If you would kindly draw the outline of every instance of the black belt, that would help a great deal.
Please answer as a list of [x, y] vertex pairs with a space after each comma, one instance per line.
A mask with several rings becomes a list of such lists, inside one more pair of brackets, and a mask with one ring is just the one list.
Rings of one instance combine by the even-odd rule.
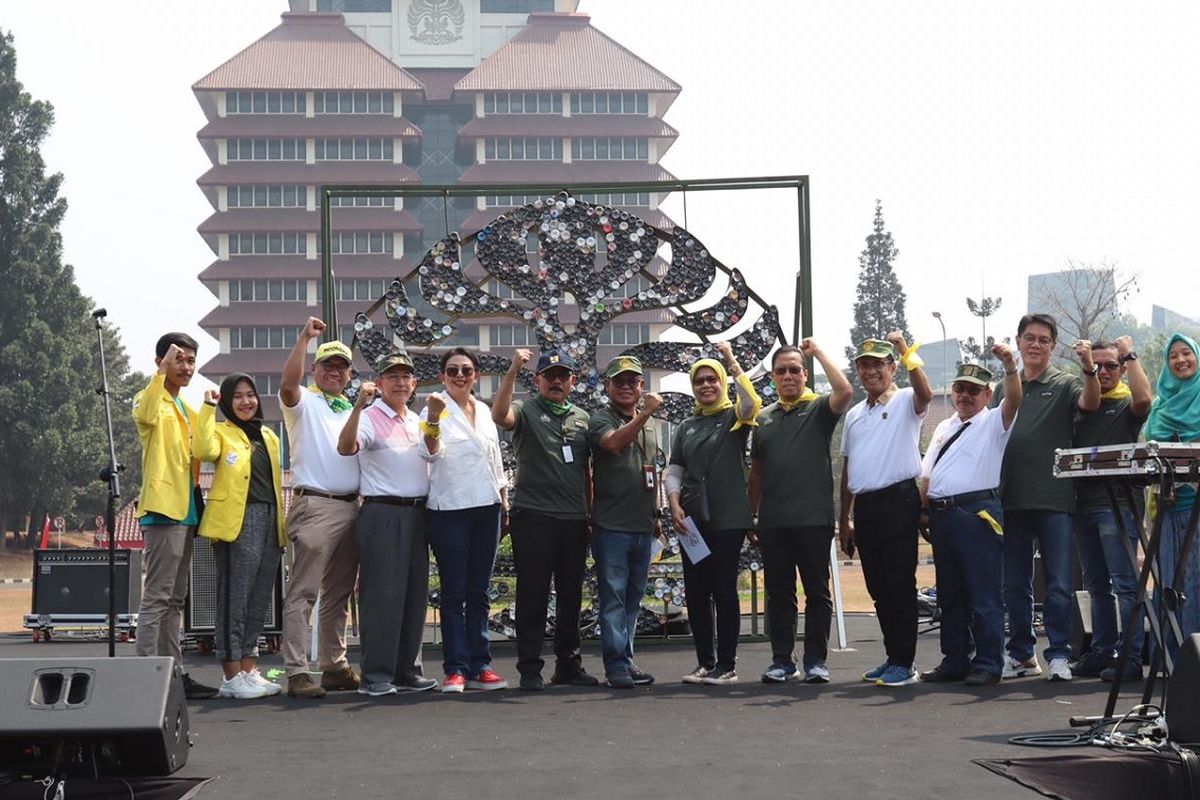
[[855, 502], [872, 499], [877, 496], [882, 496], [902, 489], [915, 488], [915, 483], [913, 479], [906, 479], [880, 489], [861, 493], [855, 495]]
[[296, 488], [293, 493], [297, 496], [306, 496], [317, 497], [347, 502], [352, 502], [358, 499], [357, 493], [341, 494], [332, 494], [305, 488]]
[[363, 499], [364, 504], [371, 503], [379, 503], [396, 506], [404, 506], [409, 507], [416, 506], [418, 507], [426, 505], [426, 497], [409, 497], [387, 496], [364, 496]]
[[999, 498], [1000, 494], [999, 489], [993, 489], [974, 491], [941, 498], [930, 498], [928, 502], [930, 506], [938, 510], [944, 510], [955, 507], [967, 505], [984, 500]]

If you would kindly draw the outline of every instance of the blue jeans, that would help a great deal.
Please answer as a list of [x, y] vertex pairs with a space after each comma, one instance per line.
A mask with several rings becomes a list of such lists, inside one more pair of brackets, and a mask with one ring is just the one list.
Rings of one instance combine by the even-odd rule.
[[1073, 567], [1074, 552], [1072, 515], [1066, 512], [1017, 510], [1006, 510], [1004, 544], [1004, 598], [1009, 620], [1010, 634], [1007, 646], [1009, 654], [1019, 662], [1033, 657], [1036, 640], [1033, 628], [1033, 563], [1035, 540], [1042, 559], [1046, 593], [1043, 605], [1043, 618], [1048, 644], [1043, 654], [1047, 661], [1057, 658], [1069, 658], [1072, 617]]
[[440, 580], [441, 631], [443, 636], [444, 674], [449, 675], [457, 673], [469, 678], [477, 677], [491, 662], [489, 637], [487, 625], [490, 608], [487, 590], [492, 573], [500, 532], [500, 504], [450, 511], [428, 511], [426, 535], [436, 558]]
[[[1132, 644], [1129, 663], [1141, 665], [1143, 635], [1143, 613], [1134, 614], [1138, 577], [1135, 560], [1131, 560], [1116, 516], [1110, 508], [1082, 511], [1076, 515], [1076, 541], [1082, 568], [1084, 585], [1090, 596], [1092, 635], [1091, 653], [1097, 657], [1115, 658], [1119, 645], [1117, 617], [1118, 609], [1123, 624], [1132, 628]], [[1122, 506], [1121, 519], [1126, 537], [1136, 553], [1138, 534], [1133, 512]]]
[[1004, 608], [1002, 600], [1004, 538], [995, 532], [989, 523], [976, 514], [984, 510], [1003, 526], [1005, 517], [999, 500], [992, 499], [942, 510], [931, 506], [929, 513], [936, 573], [938, 606], [941, 610], [940, 643], [943, 656], [940, 669], [949, 674], [964, 676], [975, 669], [1000, 676], [1004, 665]]
[[596, 565], [599, 595], [602, 653], [606, 675], [628, 674], [633, 659], [633, 642], [642, 599], [645, 593], [650, 559], [652, 535], [648, 533], [621, 532], [598, 528], [594, 531], [591, 546]]
[[[1160, 512], [1164, 515], [1160, 541], [1159, 558], [1160, 575], [1164, 585], [1173, 587], [1182, 593], [1186, 599], [1178, 613], [1180, 625], [1185, 640], [1191, 634], [1200, 632], [1200, 536], [1193, 540], [1181, 579], [1177, 581], [1175, 577], [1180, 555], [1192, 510], [1188, 509], [1167, 511], [1160, 506]], [[1177, 658], [1178, 647], [1169, 625], [1163, 624], [1162, 629], [1172, 657]], [[1160, 613], [1161, 593], [1156, 589], [1155, 596], [1156, 613]]]

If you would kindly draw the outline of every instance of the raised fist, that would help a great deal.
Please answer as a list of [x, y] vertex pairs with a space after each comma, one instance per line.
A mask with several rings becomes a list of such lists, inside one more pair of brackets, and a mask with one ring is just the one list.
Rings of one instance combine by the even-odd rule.
[[304, 337], [310, 339], [318, 337], [327, 329], [327, 325], [321, 320], [315, 317], [310, 316], [306, 322], [302, 333]]
[[356, 407], [363, 408], [374, 400], [379, 394], [378, 387], [374, 382], [368, 381], [364, 381], [359, 390], [356, 402]]
[[733, 351], [730, 342], [726, 341], [721, 341], [714, 344], [719, 354], [724, 358], [726, 362], [730, 362], [733, 358]]
[[643, 396], [643, 406], [647, 413], [653, 414], [658, 409], [662, 406], [663, 401], [660, 395], [656, 393], [648, 393]]
[[518, 348], [515, 351], [511, 361], [510, 370], [514, 372], [520, 372], [532, 358], [533, 354], [531, 350], [524, 348]]
[[427, 417], [428, 423], [437, 423], [440, 419], [446, 407], [445, 399], [438, 393], [431, 393], [428, 398], [426, 403]]
[[887, 334], [886, 339], [893, 345], [896, 350], [896, 356], [902, 356], [907, 351], [908, 347], [902, 332], [897, 330]]
[[1073, 348], [1082, 365], [1085, 370], [1090, 371], [1094, 368], [1091, 346], [1090, 342], [1083, 340], [1078, 340], [1074, 343]]
[[820, 348], [816, 341], [811, 337], [805, 337], [799, 344], [799, 348], [804, 356], [809, 358], [814, 357], [820, 352]]
[[221, 396], [218, 391], [209, 389], [204, 392], [204, 401], [206, 404], [214, 406], [218, 404]]
[[992, 354], [1005, 366], [1006, 370], [1011, 370], [1015, 368], [1015, 358], [1011, 346], [1003, 343], [996, 343], [991, 350]]
[[1134, 343], [1132, 337], [1128, 335], [1124, 335], [1115, 339], [1114, 342], [1117, 347], [1118, 355], [1122, 357], [1126, 356], [1134, 350]]
[[180, 347], [173, 343], [169, 345], [166, 352], [160, 360], [158, 366], [158, 373], [166, 375], [169, 369], [181, 367], [186, 360], [186, 355]]

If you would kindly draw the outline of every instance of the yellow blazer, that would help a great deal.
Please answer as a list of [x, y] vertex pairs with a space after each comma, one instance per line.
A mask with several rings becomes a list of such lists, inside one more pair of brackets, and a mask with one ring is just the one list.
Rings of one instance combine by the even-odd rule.
[[[243, 525], [252, 469], [252, 446], [248, 437], [240, 428], [227, 420], [217, 424], [215, 418], [216, 406], [205, 404], [199, 413], [197, 423], [192, 434], [192, 448], [198, 460], [215, 463], [216, 468], [198, 533], [207, 538], [225, 542], [234, 541], [239, 535]], [[262, 433], [271, 463], [273, 484], [276, 500], [276, 518], [278, 546], [286, 547], [284, 506], [282, 494], [279, 438], [264, 425]]]
[[183, 520], [188, 514], [191, 493], [199, 473], [199, 463], [193, 459], [189, 431], [196, 418], [196, 412], [181, 400], [185, 410], [182, 415], [165, 386], [165, 376], [156, 373], [145, 388], [134, 397], [132, 413], [142, 445], [142, 486], [137, 512], [139, 517], [151, 511], [175, 520]]

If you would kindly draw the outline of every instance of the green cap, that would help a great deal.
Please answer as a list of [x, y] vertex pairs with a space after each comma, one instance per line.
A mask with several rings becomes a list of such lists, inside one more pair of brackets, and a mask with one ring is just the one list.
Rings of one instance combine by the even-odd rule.
[[994, 377], [993, 373], [985, 367], [977, 364], [967, 363], [963, 363], [958, 366], [954, 380], [954, 382], [965, 382], [972, 383], [988, 387]]
[[316, 351], [315, 358], [315, 363], [319, 363], [334, 357], [339, 357], [345, 359], [349, 365], [353, 363], [353, 355], [351, 349], [345, 344], [336, 340], [320, 344]]
[[604, 378], [612, 378], [621, 373], [626, 372], [631, 372], [640, 375], [644, 374], [641, 362], [638, 358], [631, 356], [618, 356], [610, 361], [604, 373]]
[[415, 366], [410, 356], [405, 351], [401, 350], [390, 353], [382, 358], [376, 363], [375, 368], [376, 374], [382, 375], [391, 369], [398, 367], [406, 367], [411, 371], [415, 372]]
[[874, 338], [864, 340], [859, 346], [853, 360], [857, 361], [862, 358], [873, 358], [883, 360], [896, 358], [896, 354], [893, 346], [889, 341]]

